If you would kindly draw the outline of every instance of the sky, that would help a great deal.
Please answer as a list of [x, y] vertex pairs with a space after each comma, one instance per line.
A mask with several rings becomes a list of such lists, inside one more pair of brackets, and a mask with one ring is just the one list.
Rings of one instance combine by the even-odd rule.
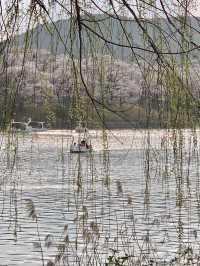
[[[19, 2], [21, 7], [24, 9], [24, 13], [29, 5], [30, 5], [31, 1], [42, 2], [48, 7], [50, 4], [58, 2], [64, 5], [65, 6], [67, 6], [66, 2], [71, 2], [68, 0], [0, 0], [3, 10], [7, 9], [6, 8], [6, 6], [11, 6], [13, 2]], [[198, 0], [187, 0], [190, 4], [192, 8], [192, 14], [198, 16], [200, 16], [200, 1]], [[105, 9], [105, 7], [109, 7], [109, 0], [94, 0], [95, 3], [102, 8]], [[170, 7], [172, 3], [176, 3], [186, 2], [185, 0], [162, 0], [166, 7]], [[58, 4], [52, 6], [55, 14], [57, 11], [57, 15], [58, 17], [61, 10], [61, 8], [58, 7]], [[87, 0], [83, 1], [88, 3], [88, 7], [92, 5], [93, 12], [95, 8], [96, 7], [90, 3], [93, 1]], [[142, 2], [142, 0], [137, 1], [135, 0], [126, 0], [130, 3], [134, 5], [137, 2]], [[115, 5], [115, 6], [120, 5], [116, 3], [118, 3], [122, 2], [122, 0], [112, 0]], [[157, 1], [157, 5], [160, 6], [159, 2], [161, 1], [159, 0], [155, 0]], [[148, 2], [147, 0], [144, 2]], [[148, 1], [150, 2], [154, 2], [152, 1]], [[82, 2], [80, 0], [78, 1]], [[173, 10], [170, 11], [173, 12]]]

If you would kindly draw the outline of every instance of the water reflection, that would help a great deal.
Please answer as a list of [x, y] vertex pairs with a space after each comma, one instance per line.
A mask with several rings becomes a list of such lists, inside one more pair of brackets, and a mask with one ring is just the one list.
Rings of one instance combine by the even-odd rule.
[[102, 133], [98, 131], [92, 131], [92, 143], [94, 147], [94, 152], [90, 154], [69, 154], [69, 147], [71, 143], [72, 131], [50, 131], [46, 133], [31, 135], [24, 135], [11, 137], [1, 136], [0, 164], [0, 212], [1, 216], [0, 231], [0, 262], [6, 265], [39, 265], [47, 265], [48, 261], [56, 262], [62, 265], [103, 265], [114, 258], [119, 261], [124, 259], [128, 266], [138, 262], [149, 265], [150, 261], [166, 261], [173, 263], [195, 259], [198, 260], [199, 240], [199, 156], [199, 146], [198, 142], [199, 132], [195, 133], [188, 130], [178, 132], [161, 130], [143, 131], [135, 131], [124, 130], [109, 132], [106, 138], [108, 145], [102, 144]]

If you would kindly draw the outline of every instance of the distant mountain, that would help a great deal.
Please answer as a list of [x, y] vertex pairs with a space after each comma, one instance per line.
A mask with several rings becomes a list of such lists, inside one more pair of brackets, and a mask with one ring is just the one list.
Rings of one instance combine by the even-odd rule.
[[[82, 17], [82, 42], [83, 57], [90, 56], [96, 54], [111, 54], [116, 58], [124, 60], [134, 59], [132, 51], [140, 55], [144, 53], [143, 49], [152, 50], [147, 37], [143, 32], [136, 21], [130, 21], [126, 18], [122, 18], [122, 22], [113, 18], [108, 18], [101, 15]], [[74, 57], [79, 55], [79, 43], [78, 32], [76, 22], [71, 19], [59, 20], [53, 24], [39, 25], [34, 29], [25, 34], [20, 35], [17, 41], [19, 46], [22, 47], [27, 39], [31, 48], [38, 49], [48, 49], [51, 53], [56, 54], [73, 53]], [[140, 21], [141, 25], [148, 33], [150, 37], [156, 44], [159, 49], [167, 53], [170, 52], [179, 52], [181, 48], [183, 39], [185, 39], [184, 45], [185, 49], [190, 49], [191, 45], [185, 43], [190, 39], [198, 45], [200, 44], [200, 23], [197, 18], [188, 17], [184, 28], [180, 18], [176, 18], [172, 19], [172, 25], [165, 18], [142, 20]], [[117, 44], [122, 44], [126, 46], [132, 45], [141, 49], [133, 49], [120, 47], [119, 45], [112, 45], [111, 42]], [[198, 50], [192, 52], [193, 57], [198, 56]], [[104, 38], [109, 41], [107, 43], [102, 39]], [[172, 26], [176, 24], [176, 28]]]
[[[75, 75], [75, 68], [79, 69], [79, 38], [76, 23], [71, 20], [59, 20], [54, 24], [39, 25], [33, 30], [18, 36], [15, 41], [15, 47], [6, 53], [4, 59], [0, 65], [1, 80], [0, 91], [0, 120], [4, 104], [10, 109], [9, 104], [14, 106], [13, 111], [18, 119], [31, 116], [35, 119], [47, 119], [51, 121], [56, 120], [56, 125], [64, 125], [71, 117], [71, 109], [87, 112], [92, 116], [91, 120], [95, 121], [98, 119], [93, 117], [94, 112], [87, 111], [89, 107], [87, 103], [88, 97], [84, 86], [79, 75]], [[108, 19], [101, 16], [95, 16], [81, 19], [85, 25], [82, 29], [82, 74], [90, 92], [97, 101], [103, 101], [109, 106], [120, 109], [126, 108], [130, 119], [140, 126], [145, 125], [146, 107], [150, 105], [152, 110], [151, 114], [156, 116], [151, 120], [157, 124], [160, 119], [166, 122], [168, 118], [158, 117], [159, 110], [163, 109], [163, 114], [167, 116], [166, 106], [174, 107], [174, 96], [179, 97], [184, 105], [183, 96], [177, 94], [178, 81], [173, 84], [173, 79], [177, 77], [169, 74], [167, 70], [161, 84], [157, 78], [157, 70], [160, 66], [156, 60], [156, 56], [143, 51], [143, 49], [153, 50], [147, 41], [148, 37], [143, 33], [135, 21], [125, 21], [121, 22], [112, 18]], [[191, 40], [198, 45], [200, 41], [200, 35], [198, 31], [198, 20], [189, 17], [183, 30], [183, 24], [176, 21], [177, 25], [176, 29], [165, 19], [160, 19], [155, 24], [153, 20], [140, 21], [160, 51], [169, 52], [180, 52], [182, 43], [186, 50], [192, 47], [186, 40]], [[195, 98], [199, 98], [199, 71], [200, 67], [198, 49], [190, 53], [193, 60], [190, 70], [190, 79], [187, 88]], [[147, 85], [139, 65], [144, 69], [142, 57], [154, 64], [150, 70], [149, 81]], [[131, 49], [112, 45], [100, 39], [97, 35], [111, 42], [115, 43], [140, 47], [132, 50], [137, 53], [139, 62], [135, 60]], [[180, 55], [173, 55], [173, 59], [176, 59], [177, 65], [175, 69], [176, 74], [182, 74], [182, 66], [179, 62]], [[112, 123], [116, 124], [116, 117], [108, 112], [107, 118]], [[27, 50], [24, 61], [24, 49], [25, 43], [31, 48]], [[169, 59], [170, 55], [164, 54], [165, 59]], [[129, 43], [125, 38], [129, 37]], [[77, 113], [77, 117], [81, 116]]]

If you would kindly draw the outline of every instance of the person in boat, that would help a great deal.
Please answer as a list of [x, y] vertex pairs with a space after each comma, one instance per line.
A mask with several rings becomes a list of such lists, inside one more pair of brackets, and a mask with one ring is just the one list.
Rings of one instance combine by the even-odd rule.
[[82, 145], [80, 146], [85, 146], [86, 145], [86, 141], [84, 140], [82, 140], [80, 144]]
[[79, 148], [80, 146], [81, 145], [75, 142], [73, 143], [74, 147], [75, 148]]
[[83, 146], [87, 148], [88, 150], [89, 148], [89, 146], [87, 142], [85, 141], [87, 140], [82, 140], [80, 145], [83, 147]]

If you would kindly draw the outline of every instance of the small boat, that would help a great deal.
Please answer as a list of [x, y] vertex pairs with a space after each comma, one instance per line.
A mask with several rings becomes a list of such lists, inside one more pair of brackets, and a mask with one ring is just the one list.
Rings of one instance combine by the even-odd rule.
[[86, 141], [87, 140], [82, 139], [80, 143], [77, 143], [75, 142], [70, 145], [70, 153], [83, 153], [90, 152], [92, 151], [92, 147], [90, 143], [89, 145]]
[[36, 132], [45, 131], [48, 129], [45, 127], [45, 122], [35, 121], [33, 121], [29, 118], [27, 125], [28, 123], [28, 127], [30, 127], [32, 132]]
[[31, 127], [27, 124], [29, 123], [23, 122], [17, 122], [13, 120], [11, 122], [11, 130], [14, 132], [22, 132], [29, 133], [32, 131]]
[[32, 121], [30, 117], [28, 120], [28, 122], [17, 122], [13, 120], [11, 122], [11, 130], [15, 132], [22, 132], [26, 133], [37, 132], [48, 130], [47, 129], [45, 126], [45, 122], [36, 121]]
[[89, 139], [89, 132], [88, 130], [84, 130], [84, 131], [78, 134], [78, 138], [76, 143], [74, 140], [74, 136], [73, 139], [72, 144], [70, 146], [70, 153], [84, 153], [92, 151], [92, 147], [91, 143]]

